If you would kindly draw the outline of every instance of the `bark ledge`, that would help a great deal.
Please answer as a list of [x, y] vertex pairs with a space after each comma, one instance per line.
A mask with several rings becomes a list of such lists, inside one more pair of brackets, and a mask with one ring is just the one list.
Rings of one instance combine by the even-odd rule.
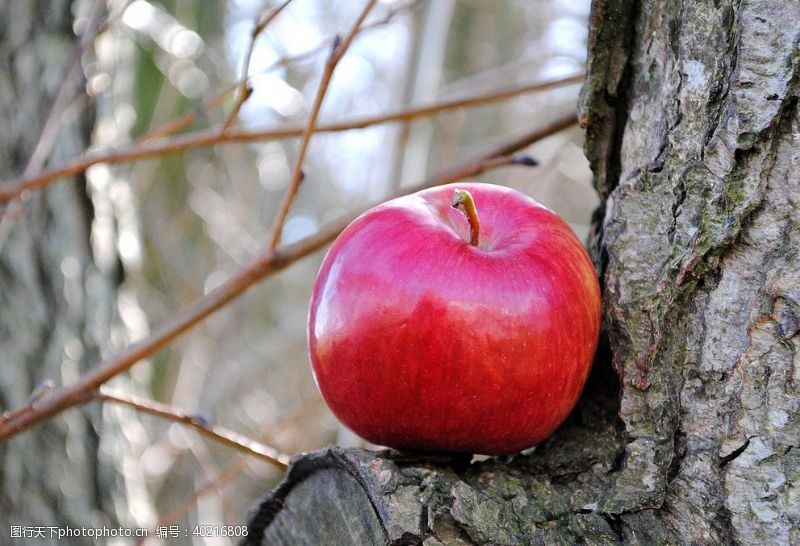
[[612, 543], [620, 540], [610, 520], [588, 509], [572, 512], [566, 486], [534, 475], [522, 465], [509, 465], [497, 460], [469, 466], [468, 459], [422, 458], [411, 460], [398, 453], [386, 451], [376, 453], [335, 447], [300, 457], [282, 484], [264, 500], [250, 521], [248, 538], [243, 544], [297, 545], [302, 544], [390, 544], [394, 545], [437, 544], [550, 544], [555, 542], [587, 540], [597, 543]]

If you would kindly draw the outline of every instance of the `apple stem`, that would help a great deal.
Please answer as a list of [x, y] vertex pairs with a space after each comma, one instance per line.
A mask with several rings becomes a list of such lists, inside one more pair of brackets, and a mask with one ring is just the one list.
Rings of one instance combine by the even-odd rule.
[[470, 228], [470, 244], [474, 246], [478, 246], [479, 238], [480, 224], [474, 200], [470, 192], [466, 190], [456, 189], [450, 206], [462, 212], [467, 218]]

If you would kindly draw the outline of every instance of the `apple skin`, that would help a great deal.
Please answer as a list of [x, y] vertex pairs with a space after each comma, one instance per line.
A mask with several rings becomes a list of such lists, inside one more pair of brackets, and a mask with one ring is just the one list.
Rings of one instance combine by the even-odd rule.
[[[364, 213], [342, 232], [323, 260], [311, 300], [308, 330], [310, 359], [317, 384], [330, 409], [348, 428], [373, 443], [407, 450], [502, 454], [514, 453], [543, 441], [563, 422], [577, 401], [587, 378], [598, 340], [601, 308], [600, 290], [592, 262], [570, 227], [558, 215], [516, 190], [488, 184], [466, 183], [436, 187], [387, 202]], [[469, 225], [465, 215], [449, 206], [456, 188], [468, 190], [473, 196], [480, 220], [479, 246], [469, 244]]]

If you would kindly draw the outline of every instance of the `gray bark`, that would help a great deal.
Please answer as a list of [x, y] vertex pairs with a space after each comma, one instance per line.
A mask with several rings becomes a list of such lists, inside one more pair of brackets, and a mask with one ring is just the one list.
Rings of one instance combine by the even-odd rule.
[[250, 521], [250, 544], [534, 544], [573, 543], [686, 544], [800, 544], [800, 500], [796, 486], [800, 472], [800, 335], [800, 113], [800, 3], [781, 0], [716, 2], [596, 0], [591, 14], [589, 70], [581, 106], [581, 121], [587, 132], [587, 152], [602, 201], [591, 245], [603, 278], [606, 348], [601, 349], [580, 404], [568, 422], [531, 455], [468, 465], [461, 461], [398, 460], [393, 454], [333, 449], [299, 457], [284, 482], [264, 500]]
[[[71, 383], [90, 366], [101, 360], [100, 349], [108, 345], [120, 273], [114, 252], [103, 268], [98, 267], [91, 240], [95, 210], [83, 176], [61, 182], [0, 210], [4, 220], [0, 236], [0, 406], [4, 410], [21, 407], [42, 382]], [[11, 526], [97, 527], [117, 523], [111, 497], [119, 476], [100, 460], [100, 408], [96, 404], [66, 413], [0, 445], [0, 542], [9, 543]], [[74, 1], [0, 2], [0, 179], [11, 179], [23, 171], [60, 85], [66, 63], [72, 57], [77, 39], [73, 33]], [[52, 163], [62, 163], [86, 150], [93, 122], [92, 109], [86, 109], [75, 122], [65, 124], [49, 157]], [[96, 232], [93, 241], [114, 249], [113, 233], [105, 235], [112, 240], [100, 241]], [[41, 543], [56, 543], [47, 531]], [[81, 94], [84, 82], [77, 81], [75, 87]]]

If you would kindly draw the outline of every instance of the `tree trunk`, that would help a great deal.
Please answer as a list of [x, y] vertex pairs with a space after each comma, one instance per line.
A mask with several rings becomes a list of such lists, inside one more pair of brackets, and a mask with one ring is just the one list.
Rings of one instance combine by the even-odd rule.
[[334, 449], [298, 457], [285, 481], [265, 499], [251, 519], [249, 544], [542, 544], [578, 542], [652, 544], [800, 544], [800, 498], [794, 483], [800, 482], [800, 335], [800, 122], [797, 105], [800, 88], [800, 3], [781, 0], [699, 2], [596, 0], [591, 15], [588, 79], [582, 97], [581, 120], [588, 133], [586, 149], [603, 202], [591, 246], [603, 275], [606, 338], [578, 408], [562, 428], [531, 455], [467, 465], [462, 461], [398, 460], [394, 454]]
[[[121, 274], [115, 249], [113, 227], [92, 233], [95, 211], [92, 199], [102, 196], [89, 193], [83, 176], [54, 185], [0, 209], [0, 408], [20, 408], [37, 388], [45, 396], [44, 380], [69, 383], [101, 359], [101, 348], [107, 347], [115, 314], [116, 288]], [[125, 437], [116, 436], [113, 450], [100, 459], [100, 442], [112, 440], [101, 435], [99, 404], [66, 413], [0, 445], [0, 542], [9, 543], [12, 526], [97, 527], [119, 523], [115, 515], [125, 510], [125, 503], [112, 504], [112, 495], [119, 490], [119, 475], [113, 470], [115, 451], [125, 450]], [[0, 171], [4, 180], [23, 173], [62, 81], [65, 67], [75, 55], [77, 40], [73, 30], [74, 1], [0, 2], [0, 109], [3, 126], [0, 135]], [[93, 112], [85, 109], [77, 120], [64, 122], [49, 157], [58, 164], [86, 150], [93, 123]], [[46, 529], [42, 544], [58, 542]], [[82, 94], [85, 82], [75, 80], [73, 88]], [[98, 260], [97, 247], [105, 249], [104, 261]]]

